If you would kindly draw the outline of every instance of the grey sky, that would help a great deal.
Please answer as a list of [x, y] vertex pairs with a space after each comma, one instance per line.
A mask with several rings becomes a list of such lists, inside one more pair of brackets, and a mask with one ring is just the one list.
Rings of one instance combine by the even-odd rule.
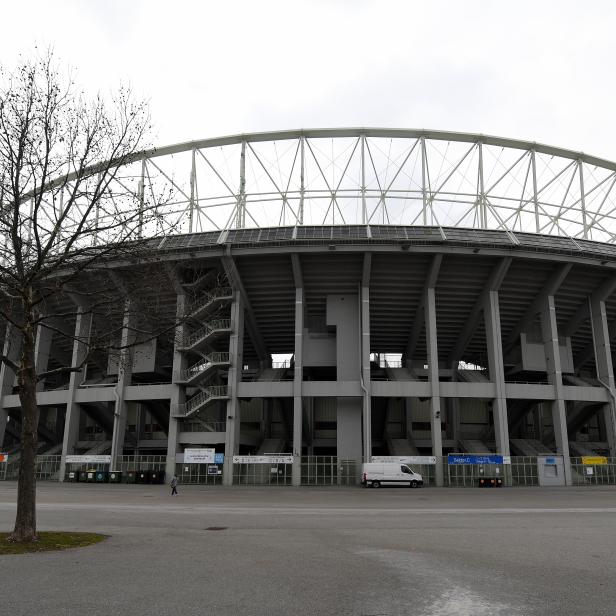
[[78, 70], [78, 80], [93, 89], [109, 89], [123, 80], [149, 99], [156, 130], [153, 139], [157, 145], [234, 133], [306, 127], [361, 126], [428, 128], [483, 133], [542, 142], [616, 159], [616, 128], [613, 121], [616, 98], [614, 78], [616, 6], [613, 2], [528, 1], [504, 2], [489, 1], [393, 2], [362, 0], [174, 2], [111, 0], [24, 1], [3, 6], [4, 29], [0, 44], [0, 59], [10, 67], [19, 53], [30, 54], [34, 44], [54, 46], [59, 56]]

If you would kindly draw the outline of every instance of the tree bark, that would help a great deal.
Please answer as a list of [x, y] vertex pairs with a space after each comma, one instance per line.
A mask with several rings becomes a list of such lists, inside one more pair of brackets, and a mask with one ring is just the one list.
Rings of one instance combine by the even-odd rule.
[[22, 347], [21, 368], [18, 374], [19, 395], [21, 406], [22, 429], [21, 434], [21, 453], [18, 483], [17, 510], [14, 531], [9, 539], [15, 542], [29, 542], [38, 540], [36, 529], [36, 477], [35, 468], [38, 445], [38, 434], [39, 412], [36, 398], [35, 331], [33, 310], [28, 297], [24, 300], [24, 325], [22, 331]]

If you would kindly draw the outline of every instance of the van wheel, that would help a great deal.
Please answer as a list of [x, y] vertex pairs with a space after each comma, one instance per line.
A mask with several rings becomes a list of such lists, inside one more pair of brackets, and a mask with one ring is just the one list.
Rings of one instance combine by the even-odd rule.
[[412, 480], [410, 483], [410, 487], [413, 488], [417, 488], [418, 486], [418, 482], [416, 480]]
[[373, 488], [379, 488], [381, 484], [380, 485], [380, 481], [372, 481], [371, 485], [372, 485]]

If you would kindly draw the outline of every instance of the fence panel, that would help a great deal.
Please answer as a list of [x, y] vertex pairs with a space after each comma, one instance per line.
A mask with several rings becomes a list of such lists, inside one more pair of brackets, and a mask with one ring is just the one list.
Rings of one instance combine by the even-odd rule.
[[359, 481], [358, 476], [359, 470], [361, 466], [361, 462], [354, 459], [340, 459], [335, 456], [303, 456], [301, 459], [301, 485], [319, 485], [324, 486], [329, 485], [348, 486], [357, 485]]
[[[222, 485], [223, 477], [223, 464], [196, 464], [176, 463], [176, 475], [180, 484], [194, 484], [217, 485]], [[214, 469], [216, 469], [216, 473], [214, 475]]]
[[616, 458], [597, 456], [595, 457], [571, 457], [571, 463], [572, 479], [573, 485], [583, 486], [600, 485], [616, 485]]
[[292, 463], [283, 463], [270, 462], [266, 463], [233, 463], [233, 483], [237, 485], [271, 485], [290, 486], [292, 483]]
[[537, 457], [521, 456], [511, 456], [511, 468], [512, 486], [538, 486], [539, 484], [537, 461]]

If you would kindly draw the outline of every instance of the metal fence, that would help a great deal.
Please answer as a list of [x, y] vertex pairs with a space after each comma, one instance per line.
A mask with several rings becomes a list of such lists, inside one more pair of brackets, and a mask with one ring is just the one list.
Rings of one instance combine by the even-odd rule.
[[[61, 460], [61, 455], [40, 455], [36, 457], [35, 468], [35, 476], [37, 480], [58, 480]], [[4, 472], [0, 463], [0, 479], [9, 480], [17, 480], [19, 475], [19, 470], [20, 460], [19, 456], [12, 456], [4, 465]]]
[[573, 485], [585, 486], [598, 485], [616, 485], [616, 458], [605, 458], [597, 457], [597, 461], [602, 463], [593, 463], [587, 459], [576, 457], [571, 458], [572, 481]]
[[218, 485], [222, 485], [223, 473], [223, 464], [194, 464], [176, 463], [176, 475], [180, 484], [195, 484]]
[[269, 485], [290, 486], [292, 483], [292, 463], [283, 463], [270, 462], [266, 463], [237, 463], [233, 464], [233, 483], [237, 485]]
[[537, 457], [529, 457], [518, 456], [514, 457], [511, 457], [511, 486], [539, 486], [538, 467]]
[[357, 461], [353, 459], [340, 459], [335, 456], [303, 456], [300, 461], [301, 467], [301, 485], [318, 485], [322, 486], [335, 485], [342, 486], [357, 485], [359, 481], [359, 471], [361, 467], [361, 461]]

